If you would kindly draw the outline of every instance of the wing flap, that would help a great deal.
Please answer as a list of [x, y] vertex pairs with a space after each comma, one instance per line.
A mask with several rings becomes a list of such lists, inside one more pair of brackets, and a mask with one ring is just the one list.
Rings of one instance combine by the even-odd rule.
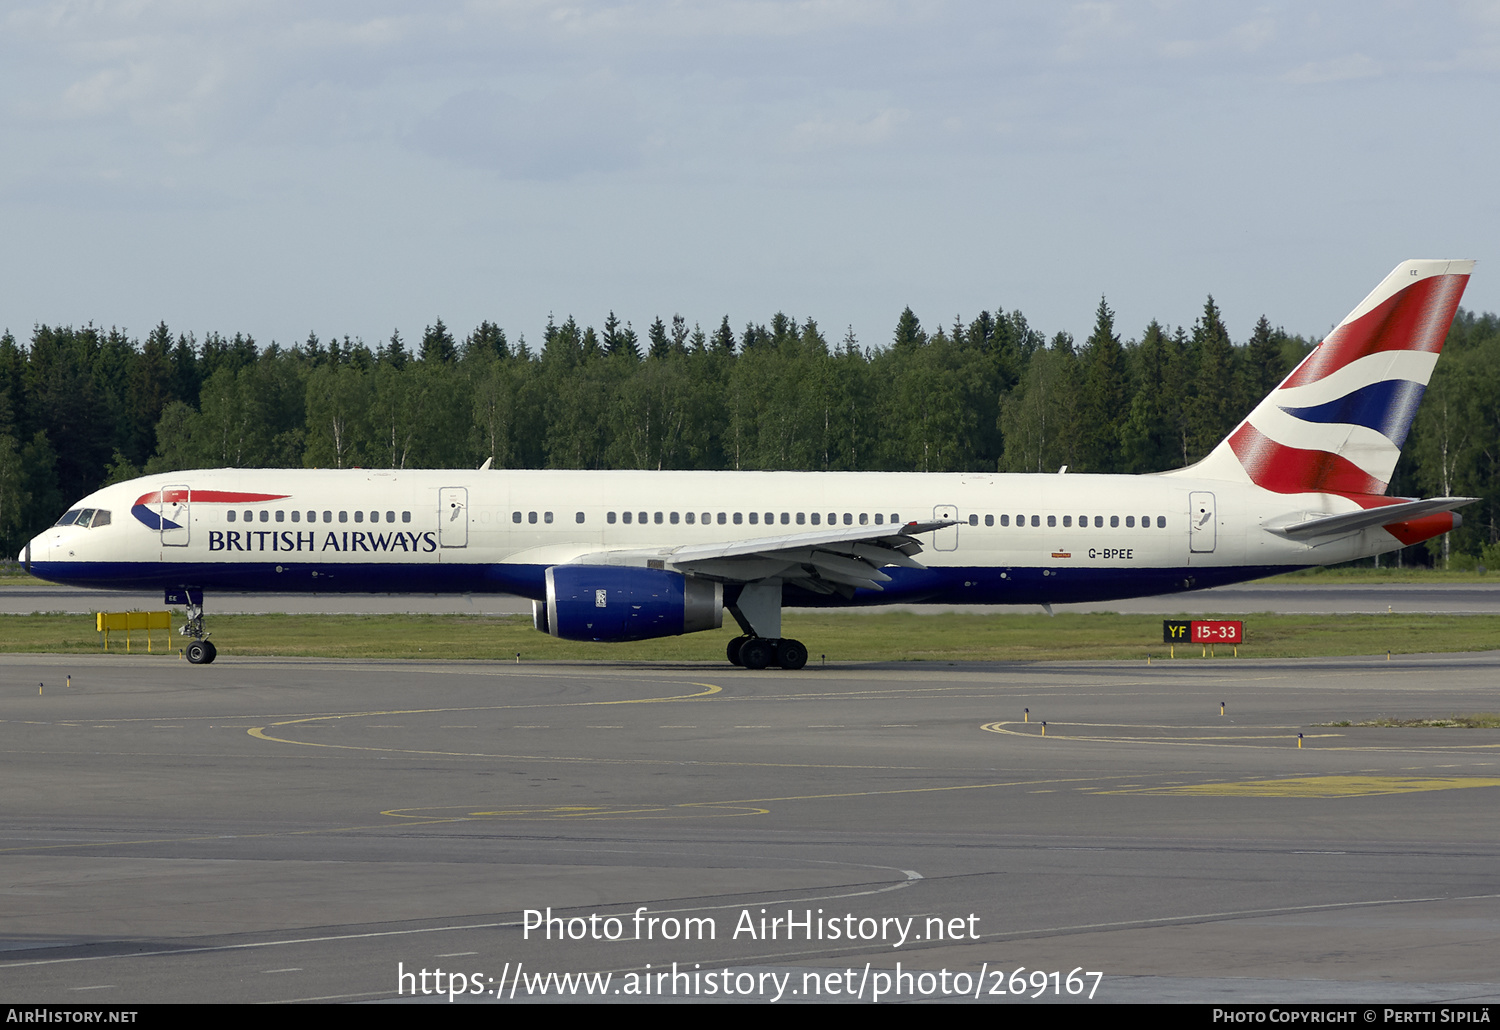
[[878, 591], [893, 578], [880, 570], [886, 566], [920, 569], [926, 568], [912, 556], [922, 552], [922, 544], [913, 536], [952, 524], [946, 521], [927, 521], [887, 527], [865, 526], [832, 528], [815, 532], [755, 538], [744, 540], [637, 551], [595, 552], [575, 560], [613, 563], [640, 561], [660, 562], [680, 572], [727, 582], [750, 582], [776, 578], [819, 594], [839, 593], [849, 597], [855, 589]]

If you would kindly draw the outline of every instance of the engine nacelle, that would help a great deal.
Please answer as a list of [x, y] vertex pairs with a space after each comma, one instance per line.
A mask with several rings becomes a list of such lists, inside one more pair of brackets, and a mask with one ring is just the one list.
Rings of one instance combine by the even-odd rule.
[[554, 636], [574, 640], [617, 641], [641, 640], [720, 628], [723, 620], [723, 585], [659, 569], [613, 566], [563, 565], [545, 570], [546, 601], [533, 603], [535, 627]]

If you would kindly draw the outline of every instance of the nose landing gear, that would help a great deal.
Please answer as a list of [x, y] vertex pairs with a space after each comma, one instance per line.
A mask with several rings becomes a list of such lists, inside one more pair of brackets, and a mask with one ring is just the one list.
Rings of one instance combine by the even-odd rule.
[[193, 588], [165, 591], [165, 603], [171, 605], [184, 605], [187, 610], [187, 619], [179, 631], [180, 635], [191, 638], [184, 650], [184, 655], [190, 664], [211, 664], [217, 656], [217, 650], [214, 644], [208, 640], [204, 627], [203, 595], [201, 589]]

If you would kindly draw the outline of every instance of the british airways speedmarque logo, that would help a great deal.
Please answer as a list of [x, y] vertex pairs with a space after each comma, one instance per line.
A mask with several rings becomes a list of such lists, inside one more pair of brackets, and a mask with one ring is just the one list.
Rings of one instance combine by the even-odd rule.
[[130, 511], [136, 519], [153, 531], [181, 529], [182, 525], [173, 518], [184, 518], [190, 503], [241, 504], [279, 500], [291, 496], [231, 491], [207, 490], [192, 490], [187, 487], [168, 487], [142, 495], [134, 503]]

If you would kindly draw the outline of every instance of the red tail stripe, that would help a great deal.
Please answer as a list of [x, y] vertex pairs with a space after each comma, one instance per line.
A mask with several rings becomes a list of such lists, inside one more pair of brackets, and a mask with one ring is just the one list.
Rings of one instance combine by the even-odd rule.
[[1384, 351], [1440, 352], [1468, 279], [1467, 275], [1449, 274], [1422, 279], [1405, 288], [1353, 321], [1339, 326], [1298, 366], [1282, 387], [1298, 386], [1319, 380], [1362, 357]]
[[1258, 486], [1278, 493], [1327, 492], [1366, 494], [1381, 494], [1387, 486], [1348, 460], [1327, 451], [1298, 449], [1271, 440], [1249, 423], [1244, 423], [1229, 439], [1230, 446], [1251, 478]]

